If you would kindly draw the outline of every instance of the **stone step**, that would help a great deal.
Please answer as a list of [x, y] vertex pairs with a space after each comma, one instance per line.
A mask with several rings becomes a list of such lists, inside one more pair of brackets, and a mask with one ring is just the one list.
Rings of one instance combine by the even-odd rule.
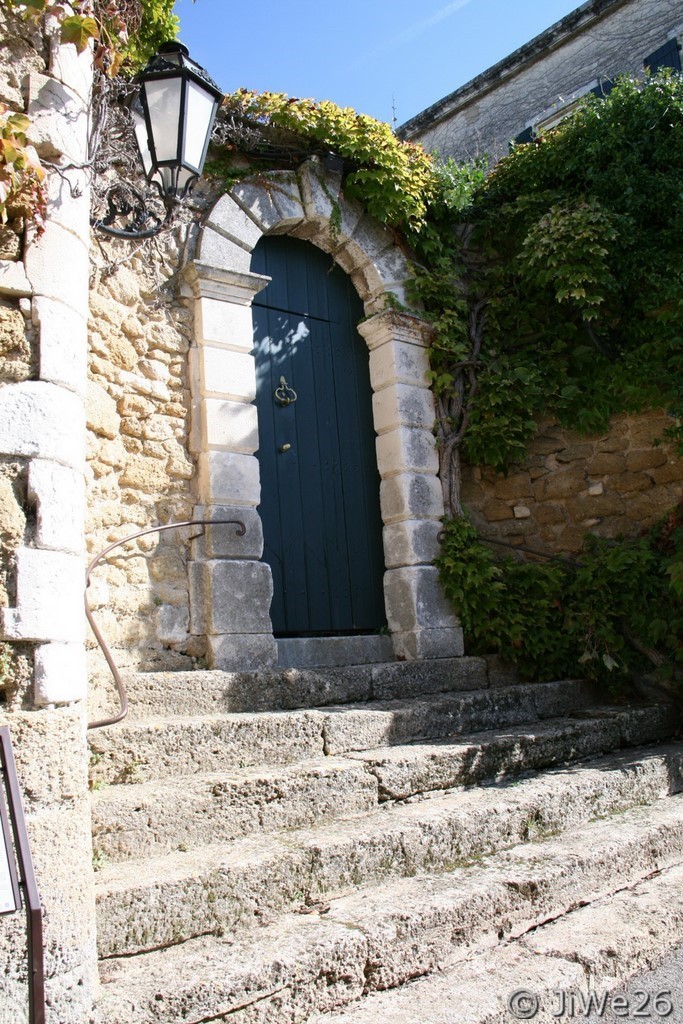
[[208, 933], [236, 935], [295, 909], [304, 910], [332, 897], [368, 889], [387, 880], [432, 872], [445, 874], [457, 865], [475, 862], [495, 851], [575, 827], [594, 818], [652, 802], [683, 789], [683, 743], [611, 756], [505, 784], [452, 792], [409, 803], [386, 804], [371, 813], [329, 825], [237, 840], [229, 847], [217, 845], [151, 859], [106, 865], [97, 875], [98, 935], [101, 956], [122, 955], [159, 947]]
[[239, 769], [224, 773], [165, 779], [100, 789], [93, 794], [93, 845], [97, 859], [112, 862], [229, 841], [253, 833], [305, 826], [374, 809], [381, 802], [490, 780], [592, 756], [630, 745], [663, 739], [671, 734], [670, 710], [657, 707], [594, 710], [591, 718], [547, 720], [532, 727], [513, 727], [502, 732], [486, 732], [462, 739], [352, 753], [345, 758], [327, 757], [280, 768]]
[[[654, 966], [683, 938], [683, 866], [677, 865], [615, 894], [579, 908], [496, 949], [483, 951], [466, 961], [453, 962], [448, 969], [383, 992], [375, 991], [340, 1011], [312, 1016], [308, 1024], [456, 1024], [508, 1024], [515, 1019], [508, 1005], [519, 1006], [527, 1019], [544, 1024], [555, 1024], [558, 1019], [601, 1020], [615, 1007], [615, 1018], [637, 1019], [636, 1010], [645, 1018], [675, 1022], [683, 1020], [683, 999], [680, 988], [659, 994], [654, 986], [638, 986], [649, 998], [646, 1006], [643, 996], [618, 998], [617, 982]], [[514, 995], [522, 990], [537, 1001], [538, 1011], [532, 1014], [534, 1004], [522, 995]], [[669, 1001], [673, 1007], [673, 1016], [667, 1013]]]
[[669, 706], [653, 705], [627, 708], [587, 708], [564, 718], [553, 718], [527, 726], [482, 732], [455, 740], [441, 740], [349, 753], [346, 757], [364, 762], [378, 780], [380, 801], [407, 799], [416, 795], [489, 781], [501, 781], [513, 775], [580, 760], [624, 748], [651, 743], [671, 737], [677, 728], [677, 719]]
[[125, 786], [114, 786], [94, 794], [92, 817], [93, 848], [97, 859], [113, 862], [217, 843], [224, 843], [246, 835], [277, 829], [288, 829], [348, 816], [376, 808], [378, 803], [378, 779], [361, 764], [336, 758], [324, 758], [280, 769], [252, 769], [233, 774], [218, 774], [167, 779]]
[[[347, 666], [343, 668], [284, 668], [255, 672], [193, 671], [130, 673], [125, 676], [130, 720], [145, 720], [154, 716], [253, 712], [304, 709], [330, 705], [417, 697], [433, 693], [486, 688], [498, 678], [483, 658], [463, 657], [431, 661], [396, 662]], [[90, 715], [92, 720], [117, 712], [114, 683], [110, 679], [98, 681], [90, 690]]]
[[140, 783], [144, 781], [263, 765], [292, 764], [324, 755], [323, 721], [319, 712], [298, 711], [152, 718], [147, 721], [127, 721], [89, 733], [91, 781], [96, 784]]
[[211, 773], [250, 766], [291, 764], [324, 754], [339, 755], [354, 750], [367, 750], [425, 739], [443, 738], [460, 734], [535, 722], [584, 708], [594, 695], [592, 687], [579, 679], [432, 695], [408, 700], [393, 700], [334, 706], [320, 710], [168, 717], [122, 723], [90, 733], [92, 779], [104, 783], [137, 782], [197, 773]]
[[458, 867], [442, 877], [401, 878], [364, 892], [344, 896], [308, 914], [290, 914], [244, 938], [206, 936], [133, 957], [116, 958], [102, 963], [101, 1019], [110, 1024], [195, 1024], [229, 1015], [232, 1024], [295, 1024], [317, 1013], [338, 1010], [371, 991], [397, 987], [408, 980], [446, 967], [476, 950], [522, 934], [550, 919], [643, 880], [650, 874], [683, 862], [683, 796], [674, 796], [622, 813], [615, 819], [595, 821], [564, 834], [514, 848], [469, 867]]

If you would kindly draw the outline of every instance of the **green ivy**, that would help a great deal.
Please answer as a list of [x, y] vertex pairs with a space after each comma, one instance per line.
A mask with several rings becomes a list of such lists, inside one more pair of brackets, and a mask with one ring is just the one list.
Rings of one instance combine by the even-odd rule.
[[[286, 94], [240, 90], [224, 98], [223, 113], [227, 118], [234, 117], [266, 135], [284, 131], [299, 140], [302, 150], [336, 154], [346, 161], [344, 191], [346, 196], [360, 200], [374, 218], [383, 223], [419, 232], [425, 224], [429, 204], [436, 196], [438, 178], [431, 160], [422, 147], [399, 141], [388, 125], [348, 108], [341, 108], [329, 101], [290, 98]], [[249, 149], [254, 140], [248, 136], [244, 148]], [[233, 144], [236, 149], [242, 148], [238, 135]]]
[[[683, 444], [683, 247], [683, 77], [665, 73], [644, 83], [629, 79], [620, 81], [606, 100], [590, 97], [574, 116], [534, 143], [518, 146], [485, 177], [481, 166], [435, 164], [436, 190], [428, 197], [426, 222], [419, 232], [404, 232], [414, 257], [413, 299], [433, 325], [434, 338], [430, 353], [433, 386], [440, 408], [439, 440], [444, 451], [450, 434], [470, 462], [488, 464], [503, 471], [523, 457], [541, 414], [557, 417], [562, 424], [586, 433], [604, 430], [613, 414], [665, 408], [673, 416], [669, 434]], [[441, 474], [450, 472], [445, 459]]]
[[[563, 424], [586, 432], [604, 429], [611, 415], [654, 407], [667, 408], [675, 421], [683, 415], [683, 249], [679, 243], [683, 226], [683, 77], [664, 74], [642, 84], [628, 78], [619, 82], [606, 100], [591, 97], [570, 120], [536, 142], [516, 147], [475, 193], [469, 217], [482, 262], [467, 273], [471, 293], [485, 296], [487, 312], [487, 342], [482, 354], [482, 381], [467, 442], [477, 458], [503, 469], [519, 457], [520, 430], [510, 431], [509, 444], [493, 437], [487, 426], [496, 406], [496, 391], [509, 386], [510, 366], [524, 367], [531, 385], [528, 410], [556, 415]], [[681, 430], [672, 422], [672, 433], [683, 441]]]
[[80, 53], [93, 44], [95, 67], [112, 77], [120, 73], [133, 74], [145, 64], [162, 43], [176, 37], [179, 25], [178, 18], [173, 14], [174, 0], [70, 0], [71, 10], [55, 0], [0, 0], [4, 7], [16, 11], [28, 20], [36, 22], [48, 15], [56, 19], [60, 26], [61, 42], [74, 44]]
[[465, 518], [448, 519], [444, 525], [444, 539], [437, 565], [445, 591], [457, 609], [464, 631], [466, 648], [471, 654], [496, 652], [504, 661], [518, 665], [523, 677], [535, 679], [585, 676], [617, 690], [632, 676], [657, 669], [663, 678], [679, 683], [683, 675], [683, 503], [644, 536], [614, 543], [588, 535], [577, 564], [561, 561], [527, 563], [496, 555], [479, 539], [476, 530]]

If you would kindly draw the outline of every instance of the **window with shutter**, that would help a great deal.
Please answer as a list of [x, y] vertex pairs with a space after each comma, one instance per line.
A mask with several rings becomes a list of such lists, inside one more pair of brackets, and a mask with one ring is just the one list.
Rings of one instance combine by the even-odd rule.
[[678, 71], [682, 71], [680, 47], [676, 38], [671, 38], [666, 43], [644, 59], [644, 66], [654, 74], [662, 68], [671, 68]]
[[534, 138], [533, 126], [528, 126], [511, 141], [509, 148], [511, 151], [515, 145], [532, 142]]
[[590, 92], [598, 98], [604, 98], [610, 93], [614, 86], [614, 80], [606, 78], [600, 80], [599, 84], [591, 89]]

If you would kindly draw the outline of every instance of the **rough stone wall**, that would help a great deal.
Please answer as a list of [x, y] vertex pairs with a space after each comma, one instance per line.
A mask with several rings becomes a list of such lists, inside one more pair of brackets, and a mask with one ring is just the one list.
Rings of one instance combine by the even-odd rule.
[[[90, 299], [86, 534], [91, 558], [116, 540], [156, 524], [192, 518], [191, 483], [196, 470], [188, 452], [189, 410], [188, 350], [192, 339], [192, 312], [175, 296], [187, 228], [183, 226], [148, 243], [130, 259], [131, 242], [102, 244], [122, 261], [111, 273], [107, 264], [96, 267]], [[201, 655], [190, 638], [187, 571], [187, 530], [148, 536], [117, 550], [95, 570], [89, 596], [98, 622], [121, 668], [174, 669], [192, 666], [190, 655]], [[93, 642], [90, 646], [90, 678], [109, 674]]]
[[26, 77], [30, 72], [45, 73], [48, 61], [48, 47], [42, 34], [26, 21], [6, 9], [5, 5], [0, 5], [0, 36], [2, 43], [0, 50], [0, 101], [5, 102], [13, 111], [23, 111], [25, 106], [26, 92]]
[[532, 120], [553, 107], [562, 105], [573, 93], [597, 79], [613, 78], [620, 73], [644, 74], [643, 60], [666, 42], [671, 33], [683, 34], [683, 9], [679, 0], [626, 0], [597, 20], [588, 15], [579, 20], [580, 29], [548, 43], [539, 55], [533, 42], [416, 117], [405, 126], [405, 136], [444, 156], [466, 161], [486, 153], [496, 161], [508, 152], [508, 145]]
[[464, 467], [462, 498], [475, 524], [483, 536], [545, 552], [579, 552], [586, 532], [608, 538], [635, 536], [665, 515], [683, 496], [683, 460], [676, 455], [674, 445], [660, 440], [671, 420], [661, 413], [615, 417], [605, 435], [586, 437], [564, 429], [551, 422], [542, 423], [524, 464], [513, 467], [506, 477], [488, 468]]
[[[87, 113], [91, 75], [90, 56], [59, 45], [51, 21], [37, 31], [2, 8], [0, 12], [0, 98], [15, 112], [28, 112], [32, 122], [30, 138], [42, 159], [60, 167], [47, 175], [48, 214], [43, 235], [17, 222], [0, 231], [0, 726], [9, 725], [43, 910], [47, 1024], [82, 1024], [91, 1017], [96, 980], [95, 924], [85, 730], [85, 672], [83, 611], [84, 415], [88, 247], [88, 186], [81, 167], [86, 157]], [[21, 1024], [28, 1019], [25, 915], [20, 912], [0, 917], [0, 1024]]]

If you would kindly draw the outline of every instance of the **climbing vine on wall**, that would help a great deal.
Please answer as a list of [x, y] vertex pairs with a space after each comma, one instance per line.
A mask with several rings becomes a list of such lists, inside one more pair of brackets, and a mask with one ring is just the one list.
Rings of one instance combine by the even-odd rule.
[[680, 508], [669, 523], [665, 557], [654, 532], [650, 537], [609, 543], [587, 536], [579, 566], [526, 564], [494, 557], [459, 516], [459, 456], [504, 470], [523, 456], [541, 413], [551, 414], [564, 425], [588, 432], [602, 430], [615, 413], [662, 407], [671, 413], [670, 435], [683, 443], [683, 257], [679, 241], [683, 220], [683, 79], [676, 75], [638, 83], [624, 79], [606, 101], [590, 100], [571, 120], [546, 137], [515, 149], [473, 193], [464, 228], [451, 218], [453, 259], [462, 274], [460, 314], [447, 299], [451, 287], [445, 275], [435, 293], [426, 267], [420, 289], [436, 328], [431, 365], [441, 417], [441, 472], [452, 514], [446, 525], [440, 575], [464, 620], [469, 649], [494, 649], [532, 674], [551, 671], [618, 680], [649, 668], [679, 680], [683, 672], [683, 535]]
[[174, 0], [70, 0], [68, 7], [53, 0], [1, 0], [4, 6], [20, 13], [28, 20], [37, 22], [46, 17], [53, 17], [59, 25], [60, 36], [62, 43], [73, 43], [79, 52], [93, 44], [95, 67], [113, 77], [121, 71], [131, 73], [137, 70], [153, 55], [159, 44], [177, 36], [179, 20], [173, 13]]
[[515, 663], [528, 678], [561, 678], [580, 675], [600, 682], [617, 691], [632, 675], [657, 672], [666, 689], [672, 688], [683, 669], [683, 503], [643, 536], [616, 543], [588, 535], [579, 561], [559, 560], [548, 563], [530, 563], [497, 557], [479, 540], [475, 529], [463, 518], [450, 520], [437, 563], [446, 592], [458, 610], [471, 653], [497, 652], [505, 661]]
[[672, 436], [683, 437], [677, 422], [683, 412], [683, 362], [681, 338], [683, 291], [683, 256], [679, 240], [683, 219], [683, 80], [676, 76], [653, 79], [644, 85], [624, 79], [606, 100], [591, 100], [568, 122], [535, 143], [516, 147], [475, 190], [468, 210], [449, 212], [436, 243], [440, 275], [432, 279], [433, 261], [425, 257], [416, 284], [436, 331], [432, 354], [435, 392], [441, 407], [442, 479], [457, 481], [446, 495], [452, 510], [458, 513], [457, 478], [461, 451], [475, 464], [485, 463], [503, 470], [522, 457], [541, 413], [553, 414], [564, 425], [583, 431], [601, 430], [615, 413], [662, 406], [672, 413]]
[[[399, 142], [389, 126], [350, 108], [341, 108], [329, 101], [317, 102], [311, 99], [295, 99], [279, 93], [260, 93], [240, 90], [225, 97], [221, 114], [226, 147], [248, 152], [252, 158], [261, 156], [274, 165], [287, 154], [292, 161], [314, 153], [322, 155], [333, 153], [344, 159], [344, 192], [348, 197], [361, 200], [371, 215], [381, 222], [395, 227], [419, 231], [426, 221], [430, 202], [435, 198], [438, 178], [431, 159], [421, 146]], [[230, 165], [223, 163], [223, 170], [230, 170]], [[220, 170], [219, 164], [213, 163], [214, 170]]]
[[[50, 17], [56, 21], [62, 43], [73, 43], [79, 52], [92, 45], [95, 68], [110, 78], [124, 72], [129, 75], [138, 70], [162, 43], [177, 34], [178, 20], [172, 12], [174, 0], [71, 0], [70, 8], [48, 0], [0, 0], [0, 4], [7, 10], [15, 12], [30, 22], [39, 23]], [[28, 221], [42, 228], [46, 205], [44, 185], [45, 172], [34, 148], [29, 144], [30, 120], [23, 112], [13, 112], [5, 105], [0, 105], [0, 223], [9, 225], [20, 231]]]
[[34, 148], [28, 143], [26, 134], [30, 124], [29, 119], [23, 114], [11, 112], [6, 104], [0, 104], [0, 223], [9, 224], [19, 230], [27, 220], [31, 220], [41, 229], [45, 213], [46, 200], [43, 186], [44, 172]]

